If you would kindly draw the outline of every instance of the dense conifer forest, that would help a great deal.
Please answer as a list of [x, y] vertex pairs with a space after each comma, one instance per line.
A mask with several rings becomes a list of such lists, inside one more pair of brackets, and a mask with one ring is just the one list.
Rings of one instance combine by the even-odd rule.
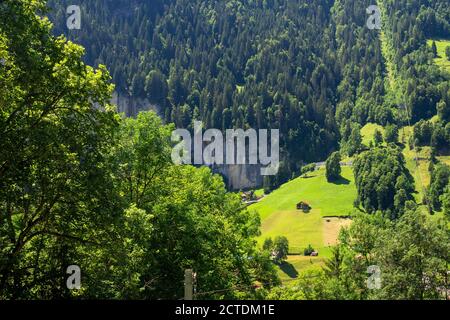
[[83, 29], [68, 32], [65, 26], [65, 8], [68, 1], [49, 2], [54, 9], [55, 33], [63, 33], [86, 48], [86, 62], [92, 65], [101, 63], [108, 66], [119, 93], [128, 96], [145, 98], [159, 107], [165, 121], [174, 123], [179, 127], [191, 128], [193, 119], [203, 121], [208, 128], [280, 128], [282, 140], [282, 169], [275, 184], [279, 184], [299, 172], [301, 164], [323, 160], [341, 144], [345, 146], [352, 143], [351, 130], [370, 121], [383, 124], [407, 121], [399, 108], [406, 103], [410, 104], [412, 121], [432, 117], [436, 112], [436, 104], [441, 100], [449, 104], [447, 76], [441, 74], [437, 67], [430, 65], [430, 53], [424, 44], [426, 37], [444, 37], [449, 35], [449, 9], [445, 1], [416, 1], [408, 5], [398, 2], [384, 1], [383, 5], [390, 14], [384, 30], [390, 50], [388, 55], [397, 81], [392, 93], [386, 86], [388, 67], [383, 59], [379, 33], [366, 27], [368, 1], [328, 1], [324, 0], [304, 1], [178, 1], [117, 1], [102, 3], [95, 1], [81, 1], [85, 16]]

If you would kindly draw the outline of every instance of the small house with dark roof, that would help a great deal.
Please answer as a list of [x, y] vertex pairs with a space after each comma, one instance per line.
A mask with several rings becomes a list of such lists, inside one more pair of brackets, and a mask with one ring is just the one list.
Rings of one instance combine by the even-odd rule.
[[302, 210], [302, 211], [307, 213], [308, 212], [312, 209], [310, 205], [306, 202], [303, 201], [299, 202], [296, 206], [297, 210]]

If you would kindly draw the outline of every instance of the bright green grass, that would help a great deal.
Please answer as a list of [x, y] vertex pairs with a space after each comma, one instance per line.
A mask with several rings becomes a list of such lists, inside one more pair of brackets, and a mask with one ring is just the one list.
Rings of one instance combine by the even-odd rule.
[[290, 280], [297, 278], [299, 272], [303, 272], [311, 270], [319, 270], [323, 267], [325, 263], [326, 257], [312, 257], [297, 255], [292, 255], [288, 257], [286, 262], [278, 268], [278, 274], [280, 278], [284, 285], [288, 286], [294, 283]]
[[321, 216], [347, 216], [353, 207], [353, 203], [356, 197], [356, 188], [351, 167], [342, 167], [342, 173], [343, 179], [337, 183], [328, 183], [325, 177], [325, 170], [321, 169], [309, 175], [309, 178], [297, 178], [281, 186], [281, 187], [265, 197], [262, 201], [249, 207], [250, 210], [257, 210], [263, 221], [276, 212], [296, 210], [296, 204], [301, 201], [305, 201], [309, 203], [313, 209], [321, 209]]
[[264, 189], [257, 189], [259, 190], [255, 190], [254, 193], [256, 197], [262, 197], [264, 194]]
[[319, 209], [313, 209], [310, 213], [306, 214], [300, 211], [295, 210], [287, 211], [280, 211], [273, 214], [263, 221], [261, 230], [263, 236], [259, 239], [261, 243], [266, 238], [271, 237], [272, 239], [278, 236], [282, 235], [287, 237], [289, 241], [289, 250], [291, 254], [298, 254], [302, 253], [304, 248], [311, 244], [315, 249], [323, 247], [322, 224], [322, 217]]
[[[322, 266], [325, 259], [330, 256], [330, 248], [324, 243], [323, 226], [323, 216], [348, 216], [353, 208], [353, 203], [356, 197], [356, 190], [351, 167], [342, 167], [342, 179], [337, 183], [328, 183], [325, 176], [325, 170], [321, 169], [311, 174], [309, 178], [297, 178], [281, 186], [258, 203], [251, 205], [248, 209], [258, 211], [261, 217], [262, 223], [261, 229], [262, 235], [257, 239], [260, 246], [267, 237], [285, 236], [289, 239], [290, 253], [303, 253], [303, 249], [310, 244], [319, 252], [319, 257], [306, 257], [299, 255], [290, 255], [287, 263], [278, 270], [282, 279], [292, 278], [292, 271], [299, 272]], [[296, 209], [296, 204], [301, 201], [306, 201], [313, 207], [309, 214]]]
[[361, 134], [363, 142], [364, 145], [369, 146], [369, 145], [372, 140], [373, 143], [374, 138], [375, 130], [377, 130], [381, 132], [384, 136], [384, 128], [380, 125], [372, 123], [367, 123], [361, 130]]
[[[448, 40], [434, 40], [436, 44], [438, 55], [438, 57], [434, 60], [436, 64], [445, 70], [449, 71], [450, 73], [450, 62], [447, 58], [445, 52], [446, 47], [450, 46], [450, 41]], [[428, 39], [427, 44], [431, 47], [433, 40], [429, 40]]]
[[[423, 198], [424, 189], [429, 185], [430, 181], [430, 175], [428, 170], [431, 151], [430, 147], [422, 147], [417, 150], [413, 150], [409, 149], [408, 141], [409, 141], [412, 134], [412, 127], [406, 126], [400, 130], [400, 141], [406, 141], [404, 150], [403, 148], [403, 153], [406, 162], [406, 166], [415, 180], [415, 188], [417, 192], [415, 195], [416, 202], [420, 203]], [[420, 160], [415, 162], [416, 155], [417, 151], [417, 156]]]
[[441, 162], [449, 166], [450, 166], [450, 156], [438, 156], [437, 159]]

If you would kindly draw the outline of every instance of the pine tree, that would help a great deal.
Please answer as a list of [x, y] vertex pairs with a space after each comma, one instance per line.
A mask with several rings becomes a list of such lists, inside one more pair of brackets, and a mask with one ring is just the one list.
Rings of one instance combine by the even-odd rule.
[[376, 129], [374, 133], [374, 145], [376, 146], [380, 146], [383, 142], [383, 137], [381, 132], [377, 129]]
[[438, 56], [437, 47], [435, 41], [433, 41], [432, 44], [431, 49], [434, 57], [436, 58]]
[[341, 171], [340, 160], [341, 162], [341, 157], [339, 152], [335, 152], [327, 159], [326, 164], [326, 177], [329, 182], [338, 180], [340, 177]]

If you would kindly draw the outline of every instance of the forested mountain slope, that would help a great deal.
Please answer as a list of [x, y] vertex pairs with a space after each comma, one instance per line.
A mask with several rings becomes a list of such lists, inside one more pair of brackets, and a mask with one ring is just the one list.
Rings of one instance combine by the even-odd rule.
[[[86, 61], [90, 64], [106, 63], [113, 77], [117, 91], [122, 95], [147, 99], [159, 108], [166, 121], [173, 122], [179, 127], [191, 128], [193, 119], [201, 119], [209, 128], [279, 128], [281, 132], [283, 161], [279, 176], [272, 184], [279, 184], [297, 172], [301, 163], [323, 160], [342, 141], [345, 146], [356, 124], [363, 125], [368, 121], [384, 124], [395, 121], [396, 101], [385, 101], [385, 69], [377, 30], [371, 30], [366, 27], [367, 14], [366, 9], [373, 1], [327, 0], [314, 0], [222, 1], [214, 0], [94, 1], [79, 1], [82, 11], [82, 30], [67, 30], [65, 10], [70, 1], [49, 1], [57, 34], [64, 33], [70, 38], [87, 48]], [[412, 6], [397, 0], [396, 6], [385, 0], [385, 6], [389, 13], [389, 35], [396, 46], [398, 57], [423, 45], [425, 35], [436, 31], [440, 37], [448, 34], [448, 9], [443, 1], [417, 1]], [[415, 72], [397, 60], [400, 69], [410, 70], [405, 77], [410, 83], [404, 87], [417, 87], [421, 96], [409, 95], [415, 119], [434, 114], [435, 104], [443, 98], [448, 99], [446, 90], [430, 85], [442, 81], [442, 75]], [[407, 7], [409, 13], [398, 20], [393, 21], [398, 8]], [[399, 37], [412, 32], [413, 40], [405, 41]], [[425, 57], [421, 57], [414, 65], [423, 65]], [[426, 89], [420, 85], [425, 82], [430, 84]]]

